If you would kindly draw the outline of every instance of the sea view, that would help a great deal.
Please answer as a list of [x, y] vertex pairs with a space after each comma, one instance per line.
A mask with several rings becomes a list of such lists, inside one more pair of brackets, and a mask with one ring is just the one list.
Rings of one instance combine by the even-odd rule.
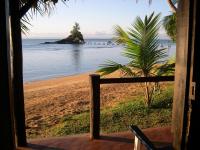
[[[43, 80], [52, 78], [72, 75], [84, 73], [97, 70], [101, 64], [105, 63], [106, 60], [113, 60], [120, 63], [124, 64], [128, 62], [127, 58], [123, 57], [121, 54], [123, 50], [122, 46], [116, 44], [110, 39], [86, 39], [85, 41], [86, 43], [81, 45], [63, 44], [40, 44], [48, 41], [49, 42], [56, 41], [56, 39], [23, 39], [23, 60], [24, 82], [28, 82], [32, 81]], [[166, 47], [166, 54], [170, 57], [175, 56], [175, 44], [168, 40], [160, 40], [160, 47]]]
[[[1, 125], [0, 129], [1, 149], [6, 150], [25, 149], [44, 150], [108, 150], [177, 149], [193, 147], [193, 134], [196, 130], [196, 112], [199, 104], [192, 103], [192, 112], [187, 108], [191, 100], [198, 98], [198, 82], [192, 80], [198, 77], [198, 64], [196, 60], [198, 53], [198, 34], [193, 31], [198, 31], [198, 10], [196, 5], [198, 1], [186, 2], [188, 1], [168, 0], [161, 1], [151, 0], [74, 0], [22, 0], [10, 1], [2, 0], [1, 5], [0, 42], [1, 94], [0, 113]], [[192, 72], [192, 76], [188, 76], [188, 71]], [[197, 21], [195, 26], [190, 24]], [[191, 52], [191, 44], [194, 47]]]

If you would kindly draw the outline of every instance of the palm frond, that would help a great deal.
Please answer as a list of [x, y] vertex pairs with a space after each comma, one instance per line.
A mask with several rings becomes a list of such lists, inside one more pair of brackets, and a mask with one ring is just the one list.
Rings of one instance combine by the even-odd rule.
[[[32, 6], [30, 10], [25, 14], [21, 20], [21, 25], [22, 33], [24, 34], [28, 33], [30, 25], [31, 25], [30, 23], [30, 19], [32, 19], [33, 15], [38, 15], [38, 14], [43, 16], [45, 15], [49, 15], [53, 13], [56, 6], [56, 2], [57, 4], [58, 0], [35, 0], [35, 1]], [[27, 0], [20, 0], [20, 4], [21, 8], [29, 1]], [[60, 0], [64, 3], [65, 3], [66, 0]]]
[[169, 63], [171, 64], [165, 63], [167, 64], [162, 65], [158, 68], [157, 69], [156, 75], [158, 76], [167, 75], [174, 75], [175, 69], [175, 63]]
[[119, 44], [123, 44], [127, 42], [131, 42], [128, 40], [130, 40], [128, 34], [127, 35], [126, 31], [124, 31], [121, 27], [117, 25], [116, 27], [115, 25], [115, 34], [116, 36], [114, 38], [115, 42]]
[[[115, 39], [118, 44], [122, 44], [124, 48], [123, 55], [129, 59], [130, 61], [127, 65], [122, 65], [116, 62], [112, 61], [107, 61], [107, 63], [100, 66], [102, 68], [97, 71], [103, 74], [101, 75], [106, 75], [118, 70], [122, 71], [125, 75], [134, 76], [142, 76], [146, 77], [154, 75], [160, 75], [169, 71], [174, 68], [174, 64], [167, 64], [164, 59], [167, 55], [166, 54], [166, 49], [159, 49], [159, 41], [158, 32], [161, 24], [159, 20], [160, 18], [160, 14], [155, 15], [153, 12], [150, 16], [145, 16], [144, 21], [138, 16], [135, 21], [127, 31], [123, 30], [120, 26], [115, 26], [115, 35], [116, 35]], [[153, 92], [154, 91], [149, 89], [151, 88], [148, 83], [145, 83], [145, 103], [148, 107], [151, 104]]]
[[145, 74], [148, 74], [152, 68], [156, 63], [160, 62], [161, 59], [166, 57], [166, 52], [162, 49], [158, 49], [159, 44], [158, 31], [160, 27], [160, 21], [159, 23], [160, 14], [159, 14], [155, 16], [153, 12], [149, 17], [147, 15], [144, 20], [144, 21], [139, 17], [137, 17], [135, 22], [136, 23], [132, 24], [132, 28], [129, 28], [128, 35], [129, 35], [129, 39], [133, 39], [130, 41], [132, 42], [126, 43], [125, 47], [124, 56], [128, 57], [132, 59], [132, 67], [137, 67], [141, 69], [142, 69]]
[[29, 31], [29, 27], [27, 27], [32, 25], [26, 20], [22, 18], [21, 21], [21, 30], [24, 35], [26, 35]]
[[165, 31], [166, 31], [168, 36], [175, 42], [176, 40], [176, 13], [171, 13], [173, 14], [164, 17], [163, 21], [163, 25], [165, 29]]
[[100, 73], [101, 73], [102, 76], [107, 75], [116, 71], [119, 70], [125, 75], [133, 76], [134, 74], [130, 68], [129, 68], [125, 65], [120, 64], [110, 60], [107, 60], [105, 64], [102, 64], [98, 67], [102, 68], [96, 71]]
[[[122, 44], [124, 48], [122, 55], [131, 60], [128, 64], [124, 65], [119, 64], [113, 61], [107, 61], [106, 64], [99, 66], [102, 68], [97, 71], [100, 72], [104, 75], [111, 73], [117, 70], [120, 70], [127, 74], [125, 75], [130, 75], [134, 76], [136, 75], [145, 76], [149, 76], [152, 74], [152, 70], [154, 70], [156, 65], [159, 64], [165, 64], [166, 62], [166, 50], [165, 48], [161, 49], [159, 49], [159, 41], [158, 32], [161, 25], [160, 18], [160, 14], [155, 15], [154, 13], [150, 14], [152, 15], [146, 16], [143, 21], [140, 17], [137, 17], [135, 21], [128, 30], [128, 31], [123, 30], [120, 26], [116, 26], [115, 29], [115, 38], [114, 38], [118, 44]], [[164, 66], [162, 70], [164, 70], [165, 67]]]
[[102, 76], [107, 75], [116, 71], [117, 70], [118, 70], [123, 67], [122, 65], [113, 61], [109, 60], [108, 60], [104, 63], [106, 64], [102, 64], [98, 67], [102, 68], [96, 71], [100, 73], [101, 73]]

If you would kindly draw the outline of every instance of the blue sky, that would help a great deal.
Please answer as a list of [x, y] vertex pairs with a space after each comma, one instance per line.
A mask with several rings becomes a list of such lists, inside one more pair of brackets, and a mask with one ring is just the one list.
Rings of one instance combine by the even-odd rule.
[[[119, 25], [127, 29], [134, 20], [137, 15], [143, 17], [147, 14], [151, 14], [154, 10], [157, 13], [162, 12], [162, 17], [170, 13], [170, 9], [166, 1], [167, 0], [153, 0], [151, 5], [148, 4], [148, 0], [139, 0], [138, 4], [135, 0], [71, 0], [68, 2], [66, 2], [66, 5], [61, 2], [57, 4], [55, 9], [50, 16], [45, 16], [41, 17], [39, 14], [32, 19], [29, 34], [22, 37], [27, 38], [62, 38], [67, 36], [72, 28], [72, 27], [76, 21], [80, 24], [81, 30], [85, 38], [109, 38], [113, 36], [113, 28], [115, 25]], [[166, 34], [162, 28], [160, 31], [160, 38], [166, 38]]]

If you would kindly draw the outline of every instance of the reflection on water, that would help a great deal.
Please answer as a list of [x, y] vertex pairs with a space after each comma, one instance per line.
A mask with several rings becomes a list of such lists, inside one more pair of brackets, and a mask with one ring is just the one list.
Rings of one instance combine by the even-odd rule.
[[75, 70], [78, 71], [79, 71], [80, 67], [80, 63], [81, 59], [80, 61], [81, 57], [80, 58], [81, 54], [81, 46], [83, 45], [73, 44], [72, 47], [71, 53], [72, 57], [70, 58], [72, 58], [72, 62], [74, 65]]

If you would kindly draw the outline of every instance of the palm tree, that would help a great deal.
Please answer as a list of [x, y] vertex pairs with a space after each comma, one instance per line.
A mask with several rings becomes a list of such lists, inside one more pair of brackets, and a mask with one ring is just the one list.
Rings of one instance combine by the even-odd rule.
[[[143, 20], [139, 17], [136, 18], [136, 20], [129, 29], [128, 31], [124, 31], [120, 26], [116, 26], [115, 31], [116, 31], [116, 35], [115, 39], [118, 44], [122, 44], [124, 47], [123, 55], [129, 59], [131, 61], [127, 64], [123, 65], [113, 61], [108, 61], [104, 64], [100, 66], [102, 68], [98, 70], [102, 75], [106, 75], [111, 73], [117, 70], [120, 70], [125, 75], [132, 76], [136, 76], [149, 77], [154, 75], [156, 71], [154, 70], [163, 63], [165, 56], [166, 58], [166, 53], [165, 49], [159, 49], [159, 40], [158, 33], [160, 26], [160, 21], [159, 23], [160, 15], [160, 14], [156, 15], [155, 16], [153, 12], [150, 16], [146, 16], [144, 20]], [[151, 103], [153, 94], [153, 90], [151, 87], [150, 83], [146, 82], [144, 87], [145, 101], [146, 106], [149, 107]]]
[[[176, 40], [176, 15], [177, 9], [176, 4], [177, 4], [179, 0], [167, 0], [167, 2], [172, 12], [170, 15], [164, 17], [163, 21], [163, 25], [166, 32], [169, 37], [175, 42]], [[152, 2], [152, 0], [148, 0], [149, 4], [153, 3]], [[136, 0], [137, 3], [138, 0]]]
[[167, 0], [172, 12], [170, 15], [164, 17], [163, 21], [163, 25], [166, 32], [169, 37], [175, 42], [176, 40], [176, 13], [177, 9], [175, 5], [176, 4], [179, 2], [176, 0]]

